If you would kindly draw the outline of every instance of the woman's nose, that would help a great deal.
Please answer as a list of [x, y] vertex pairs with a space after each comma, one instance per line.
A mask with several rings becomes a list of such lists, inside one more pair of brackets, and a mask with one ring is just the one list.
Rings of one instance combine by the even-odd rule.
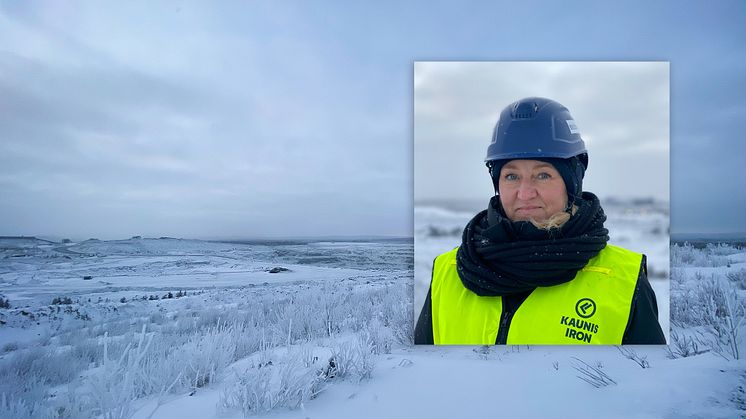
[[536, 187], [529, 182], [524, 181], [519, 185], [518, 194], [518, 199], [523, 200], [528, 200], [534, 198], [537, 194]]

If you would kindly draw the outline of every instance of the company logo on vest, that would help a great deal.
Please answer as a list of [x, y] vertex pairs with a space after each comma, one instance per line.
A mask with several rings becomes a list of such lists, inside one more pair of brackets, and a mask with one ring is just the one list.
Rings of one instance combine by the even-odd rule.
[[591, 298], [582, 298], [575, 304], [575, 311], [582, 319], [566, 316], [561, 316], [560, 324], [566, 326], [565, 337], [574, 339], [588, 343], [591, 343], [592, 337], [598, 332], [599, 326], [596, 324], [584, 319], [588, 319], [594, 315], [596, 311], [596, 304]]
[[585, 318], [590, 318], [595, 314], [596, 310], [596, 303], [592, 299], [588, 298], [581, 298], [576, 304], [575, 308], [576, 312], [580, 317]]

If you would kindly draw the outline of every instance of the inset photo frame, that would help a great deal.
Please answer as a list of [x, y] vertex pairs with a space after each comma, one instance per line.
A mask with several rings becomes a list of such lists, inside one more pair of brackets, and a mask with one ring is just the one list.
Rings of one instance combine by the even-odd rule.
[[[669, 63], [664, 61], [582, 62], [442, 62], [420, 61], [414, 63], [414, 203], [415, 269], [414, 298], [415, 344], [665, 344], [669, 337], [670, 148], [669, 131], [670, 121]], [[549, 216], [568, 214], [553, 226]]]

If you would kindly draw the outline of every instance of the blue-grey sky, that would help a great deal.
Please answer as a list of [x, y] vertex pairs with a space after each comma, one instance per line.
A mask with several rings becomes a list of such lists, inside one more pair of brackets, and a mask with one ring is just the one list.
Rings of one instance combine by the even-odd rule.
[[671, 207], [673, 232], [720, 232], [746, 229], [746, 173], [741, 169], [746, 153], [746, 46], [746, 4], [740, 1], [705, 2], [693, 1], [603, 3], [595, 2], [435, 2], [319, 3], [305, 2], [0, 2], [0, 235], [19, 234], [112, 238], [141, 234], [189, 237], [339, 235], [410, 235], [412, 226], [412, 134], [413, 62], [429, 60], [553, 60], [650, 60], [671, 62]]

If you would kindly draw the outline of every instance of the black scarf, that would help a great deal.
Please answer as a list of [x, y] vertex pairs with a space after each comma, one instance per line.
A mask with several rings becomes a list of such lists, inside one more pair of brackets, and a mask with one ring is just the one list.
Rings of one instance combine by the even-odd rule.
[[462, 236], [462, 243], [457, 253], [457, 265], [458, 273], [465, 287], [481, 296], [502, 296], [530, 291], [536, 288], [557, 285], [572, 280], [578, 271], [602, 250], [609, 239], [608, 231], [603, 225], [606, 217], [596, 195], [584, 191], [581, 198], [574, 200], [579, 209], [562, 227], [546, 230], [537, 228], [528, 221], [512, 222], [501, 213], [498, 195], [492, 198], [487, 209], [476, 215], [467, 225]]

